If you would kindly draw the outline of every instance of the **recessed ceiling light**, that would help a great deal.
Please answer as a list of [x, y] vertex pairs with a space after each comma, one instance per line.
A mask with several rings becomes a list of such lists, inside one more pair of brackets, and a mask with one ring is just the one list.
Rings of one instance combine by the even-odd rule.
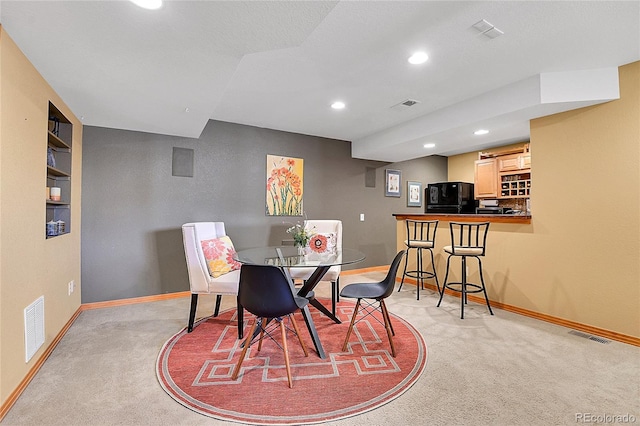
[[138, 6], [146, 9], [153, 10], [159, 9], [162, 5], [163, 4], [162, 0], [130, 0], [130, 1]]
[[331, 106], [331, 108], [339, 110], [342, 109], [344, 109], [346, 105], [343, 102], [339, 101], [335, 101]]
[[424, 148], [434, 148], [436, 146], [435, 143], [426, 143], [428, 144], [424, 144]]
[[484, 135], [489, 133], [489, 131], [485, 129], [480, 129], [476, 131], [473, 133], [476, 135]]
[[420, 51], [415, 53], [410, 57], [408, 58], [408, 62], [412, 64], [420, 64], [425, 63], [428, 59], [428, 55], [424, 52]]

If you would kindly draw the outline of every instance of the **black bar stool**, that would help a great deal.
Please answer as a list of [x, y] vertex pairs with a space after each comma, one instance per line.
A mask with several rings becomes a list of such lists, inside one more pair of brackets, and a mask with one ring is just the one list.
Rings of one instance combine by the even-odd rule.
[[[464, 319], [464, 305], [467, 304], [467, 293], [474, 293], [483, 292], [489, 312], [493, 315], [487, 294], [483, 277], [481, 257], [485, 256], [486, 240], [490, 222], [474, 223], [468, 223], [450, 222], [451, 246], [444, 246], [444, 251], [449, 254], [447, 261], [447, 270], [443, 286], [437, 306], [439, 307], [446, 289], [461, 293], [461, 319]], [[467, 266], [466, 261], [467, 257], [472, 257], [477, 259], [480, 279], [480, 284], [467, 282]], [[447, 282], [450, 269], [450, 261], [452, 256], [461, 257], [461, 282]]]
[[[439, 293], [441, 291], [435, 267], [433, 251], [432, 250], [435, 246], [436, 231], [439, 220], [425, 221], [412, 220], [406, 219], [406, 235], [407, 239], [404, 242], [407, 248], [404, 270], [398, 292], [401, 290], [405, 277], [410, 277], [416, 279], [417, 297], [419, 301], [420, 289], [424, 289], [424, 280], [434, 278]], [[416, 249], [416, 270], [407, 271], [407, 267], [409, 259], [409, 253], [411, 249]], [[431, 271], [423, 269], [423, 250], [427, 250], [430, 254], [431, 258]]]

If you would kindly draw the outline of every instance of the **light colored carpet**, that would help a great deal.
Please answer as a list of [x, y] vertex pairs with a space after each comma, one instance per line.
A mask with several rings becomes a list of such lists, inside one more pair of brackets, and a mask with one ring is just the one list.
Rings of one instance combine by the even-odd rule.
[[[436, 294], [427, 290], [416, 300], [415, 287], [406, 284], [400, 293], [396, 292], [386, 301], [390, 311], [406, 319], [422, 333], [427, 344], [428, 358], [425, 372], [415, 385], [399, 398], [375, 410], [343, 420], [326, 424], [338, 426], [357, 425], [570, 425], [593, 422], [599, 416], [634, 415], [636, 423], [640, 423], [640, 348], [617, 342], [605, 344], [569, 334], [568, 329], [496, 309], [491, 317], [486, 306], [471, 302], [465, 310], [465, 320], [459, 318], [459, 299], [446, 296], [439, 309]], [[187, 324], [189, 297], [164, 301], [84, 311], [79, 317], [2, 422], [6, 425], [196, 425], [234, 424], [209, 418], [191, 411], [176, 402], [163, 391], [156, 379], [155, 361], [164, 342]], [[342, 276], [341, 283], [380, 280], [384, 275], [380, 273]], [[201, 297], [198, 317], [210, 315], [214, 301], [212, 297]], [[322, 283], [316, 289], [319, 296], [328, 296], [329, 284]], [[224, 308], [235, 306], [235, 297], [224, 297]], [[274, 404], [280, 399], [286, 403], [286, 392], [274, 397]]]

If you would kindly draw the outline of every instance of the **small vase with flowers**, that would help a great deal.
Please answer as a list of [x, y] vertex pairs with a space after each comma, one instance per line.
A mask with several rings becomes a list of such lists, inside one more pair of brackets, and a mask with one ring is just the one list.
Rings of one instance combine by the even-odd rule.
[[299, 222], [289, 227], [286, 232], [291, 234], [294, 242], [294, 246], [297, 247], [299, 255], [304, 255], [310, 240], [315, 234], [313, 230], [306, 227], [306, 221], [301, 223]]

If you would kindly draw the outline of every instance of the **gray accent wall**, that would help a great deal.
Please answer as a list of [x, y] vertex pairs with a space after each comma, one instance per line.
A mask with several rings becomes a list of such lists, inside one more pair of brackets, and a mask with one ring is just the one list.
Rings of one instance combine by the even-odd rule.
[[[406, 181], [434, 182], [447, 180], [447, 158], [434, 156], [393, 164], [351, 158], [351, 142], [284, 132], [210, 120], [199, 139], [194, 139], [86, 126], [83, 130], [82, 209], [82, 303], [87, 303], [186, 291], [189, 287], [180, 227], [184, 223], [198, 221], [222, 221], [237, 250], [266, 245], [278, 245], [288, 238], [285, 222], [294, 222], [303, 219], [298, 217], [274, 217], [265, 215], [266, 155], [270, 154], [304, 158], [304, 209], [309, 219], [338, 219], [343, 221], [343, 245], [361, 250], [367, 255], [366, 260], [342, 269], [356, 269], [389, 264], [396, 252], [396, 222], [393, 213], [423, 212], [425, 207], [406, 207]], [[172, 176], [174, 147], [194, 150], [193, 177]], [[402, 170], [402, 197], [384, 197], [385, 168]], [[371, 179], [371, 168], [375, 168], [375, 187], [364, 186]], [[361, 212], [366, 216], [364, 222], [359, 221]]]

